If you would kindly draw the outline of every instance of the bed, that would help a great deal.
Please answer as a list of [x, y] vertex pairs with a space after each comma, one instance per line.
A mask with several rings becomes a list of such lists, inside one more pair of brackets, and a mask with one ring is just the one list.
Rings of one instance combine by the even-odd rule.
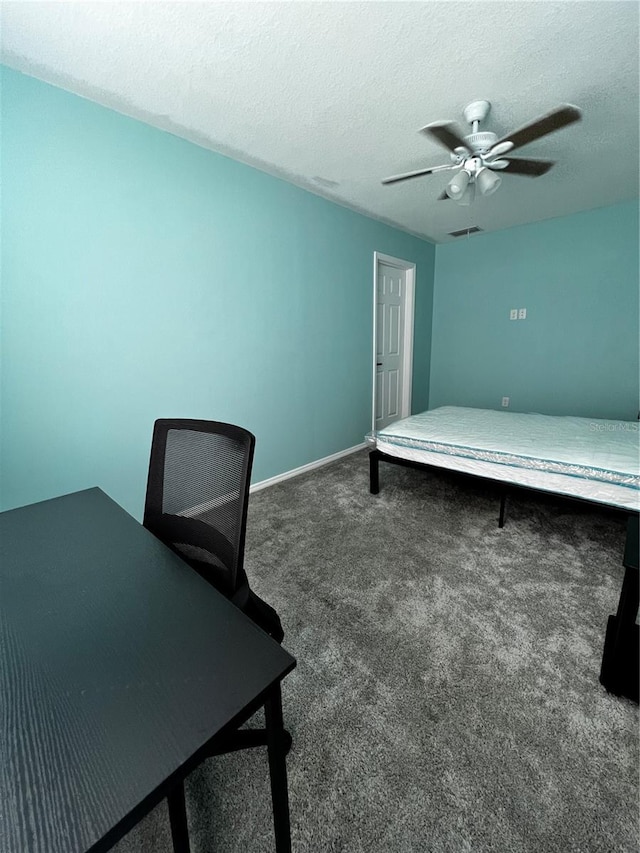
[[506, 496], [509, 485], [538, 490], [636, 512], [640, 511], [640, 431], [638, 421], [621, 421], [507, 412], [463, 407], [445, 406], [403, 419], [367, 436], [367, 440], [373, 448], [370, 454], [370, 492], [377, 495], [379, 489], [379, 461], [422, 467], [449, 469], [502, 483], [499, 526], [503, 526]]

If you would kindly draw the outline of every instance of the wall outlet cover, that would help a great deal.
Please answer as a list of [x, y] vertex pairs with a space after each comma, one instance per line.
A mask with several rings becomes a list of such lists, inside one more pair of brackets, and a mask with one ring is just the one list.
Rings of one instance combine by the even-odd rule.
[[510, 398], [506, 396], [502, 398], [502, 407], [508, 407], [510, 402]]
[[511, 309], [510, 312], [510, 320], [514, 320], [518, 319], [518, 309]]

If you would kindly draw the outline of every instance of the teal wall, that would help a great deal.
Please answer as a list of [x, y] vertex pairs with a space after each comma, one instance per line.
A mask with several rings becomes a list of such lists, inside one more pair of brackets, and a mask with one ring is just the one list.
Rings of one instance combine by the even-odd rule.
[[0, 450], [2, 506], [8, 508], [97, 484], [130, 511], [141, 515], [153, 420], [171, 416], [227, 420], [244, 425], [257, 435], [254, 481], [259, 481], [358, 444], [370, 427], [373, 254], [375, 250], [417, 263], [414, 410], [427, 408], [435, 246], [359, 215], [270, 176], [16, 72], [2, 68], [2, 195], [1, 366], [2, 444]]
[[[465, 239], [437, 246], [431, 365], [430, 408], [448, 404], [500, 409], [502, 396], [510, 396], [512, 410], [597, 417], [635, 419], [639, 408], [638, 203], [632, 202]], [[509, 309], [527, 307], [527, 320], [510, 321]]]
[[[270, 176], [6, 68], [0, 70], [2, 121], [1, 167], [0, 396], [0, 506], [8, 508], [98, 484], [135, 515], [141, 514], [152, 423], [157, 417], [180, 416], [228, 420], [244, 424], [258, 436], [253, 481], [259, 481], [360, 443], [370, 424], [373, 251], [417, 262], [413, 411], [448, 404], [499, 408], [502, 396], [510, 396], [512, 410], [634, 419], [638, 409], [638, 204], [624, 204], [435, 246], [359, 215]], [[527, 321], [509, 321], [509, 308], [527, 307]]]

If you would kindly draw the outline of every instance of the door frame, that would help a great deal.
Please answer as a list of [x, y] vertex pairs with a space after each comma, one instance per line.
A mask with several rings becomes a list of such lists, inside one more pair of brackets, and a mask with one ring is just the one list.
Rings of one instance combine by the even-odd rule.
[[373, 258], [373, 324], [372, 395], [372, 431], [375, 431], [375, 415], [376, 409], [377, 313], [378, 272], [380, 263], [397, 268], [405, 272], [404, 313], [403, 354], [402, 365], [402, 391], [401, 418], [408, 417], [411, 411], [411, 391], [413, 364], [414, 316], [416, 265], [415, 263], [374, 251]]

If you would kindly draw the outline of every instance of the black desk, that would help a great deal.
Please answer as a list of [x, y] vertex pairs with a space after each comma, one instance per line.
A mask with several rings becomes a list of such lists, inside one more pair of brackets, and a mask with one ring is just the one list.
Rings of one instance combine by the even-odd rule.
[[189, 850], [179, 806], [171, 795], [216, 742], [216, 736], [238, 727], [259, 707], [266, 704], [277, 850], [290, 850], [286, 770], [279, 734], [282, 729], [280, 682], [294, 667], [296, 660], [101, 491], [91, 489], [0, 514], [0, 849], [8, 853], [106, 851], [164, 797], [169, 796], [176, 850]]
[[617, 695], [623, 695], [637, 703], [639, 699], [639, 671], [640, 661], [639, 648], [640, 632], [636, 621], [639, 604], [639, 545], [640, 531], [638, 513], [628, 519], [627, 534], [623, 562], [625, 570], [617, 612], [615, 616], [611, 615], [608, 620], [600, 676], [600, 681], [608, 691]]

